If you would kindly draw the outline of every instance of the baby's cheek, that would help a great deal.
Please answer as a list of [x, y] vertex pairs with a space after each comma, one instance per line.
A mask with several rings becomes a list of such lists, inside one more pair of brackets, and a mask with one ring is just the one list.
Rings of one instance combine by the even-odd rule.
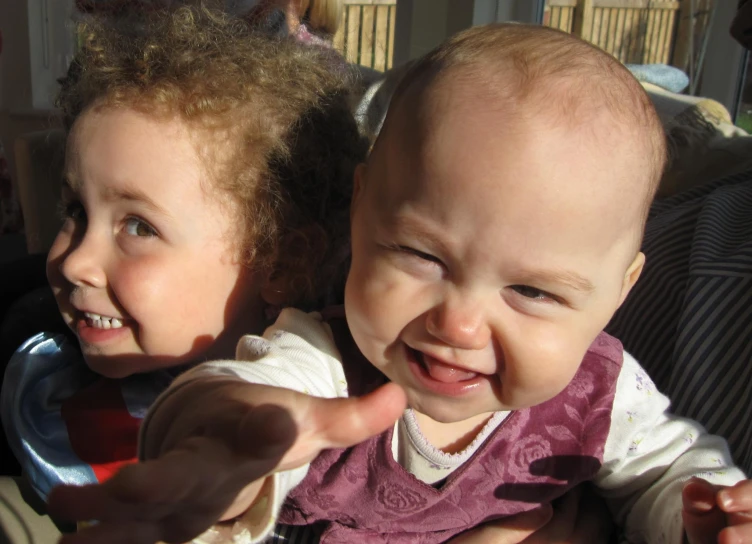
[[543, 402], [555, 396], [564, 389], [574, 376], [581, 362], [587, 347], [583, 348], [569, 339], [564, 335], [554, 334], [549, 330], [547, 334], [539, 334], [532, 338], [516, 342], [515, 346], [507, 350], [506, 370], [510, 386], [515, 386], [521, 390], [526, 391], [530, 402], [537, 403]]

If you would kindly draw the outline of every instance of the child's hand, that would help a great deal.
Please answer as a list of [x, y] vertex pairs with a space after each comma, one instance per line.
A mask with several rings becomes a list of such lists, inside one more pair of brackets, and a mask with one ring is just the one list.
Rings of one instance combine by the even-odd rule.
[[688, 544], [731, 544], [752, 542], [752, 481], [746, 480], [738, 483], [732, 487], [716, 486], [702, 479], [694, 478], [683, 487], [683, 518]]
[[391, 427], [406, 407], [405, 393], [395, 384], [388, 384], [362, 398], [320, 399], [289, 390], [224, 380], [204, 384], [203, 389], [187, 391], [169, 406], [159, 406], [147, 431], [146, 455], [155, 459], [128, 466], [102, 485], [57, 487], [49, 496], [49, 510], [53, 517], [77, 521], [98, 520], [98, 524], [64, 537], [60, 542], [67, 544], [109, 543], [150, 544], [156, 542], [183, 543], [199, 535], [219, 520], [239, 515], [254, 502], [267, 474], [274, 471], [294, 468], [312, 460], [322, 449], [348, 447]]

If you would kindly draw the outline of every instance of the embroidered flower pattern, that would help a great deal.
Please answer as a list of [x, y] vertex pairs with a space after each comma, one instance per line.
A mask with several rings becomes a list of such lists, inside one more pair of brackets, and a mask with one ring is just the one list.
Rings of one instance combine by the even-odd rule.
[[341, 504], [334, 498], [336, 497], [332, 494], [320, 494], [313, 488], [307, 488], [305, 495], [307, 500], [312, 503], [318, 505], [318, 507], [328, 510], [339, 509]]
[[419, 493], [415, 491], [394, 483], [380, 483], [377, 489], [377, 501], [390, 511], [405, 514], [420, 510], [426, 503], [426, 499]]
[[652, 395], [654, 391], [655, 387], [651, 379], [644, 372], [640, 372], [635, 375], [636, 383], [636, 388], [640, 391], [644, 391], [648, 395]]
[[591, 373], [582, 371], [576, 379], [571, 382], [567, 388], [568, 395], [580, 398], [585, 398], [591, 394], [594, 388], [593, 381], [593, 376]]
[[518, 481], [529, 481], [537, 478], [530, 474], [530, 467], [533, 462], [539, 459], [550, 457], [552, 453], [550, 442], [540, 435], [536, 434], [532, 434], [516, 441], [510, 449], [510, 454], [507, 463], [508, 472]]

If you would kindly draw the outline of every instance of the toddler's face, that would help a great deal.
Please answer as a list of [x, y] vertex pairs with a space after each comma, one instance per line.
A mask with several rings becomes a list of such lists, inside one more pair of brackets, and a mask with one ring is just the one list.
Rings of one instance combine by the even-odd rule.
[[159, 119], [128, 109], [88, 110], [76, 123], [69, 144], [67, 160], [67, 182], [64, 192], [65, 222], [49, 253], [47, 274], [64, 319], [77, 336], [89, 367], [107, 377], [119, 377], [205, 358], [232, 356], [236, 340], [243, 332], [260, 331], [262, 311], [255, 279], [238, 263], [230, 242], [236, 225], [231, 209], [210, 193], [211, 187], [188, 128], [180, 121]]
[[641, 272], [642, 255], [635, 256], [639, 219], [636, 184], [645, 171], [635, 145], [621, 143], [625, 135], [593, 134], [599, 130], [557, 127], [540, 116], [518, 122], [499, 109], [483, 108], [477, 96], [448, 100], [430, 126], [396, 116], [367, 164], [358, 171], [352, 218], [352, 263], [346, 287], [346, 315], [353, 337], [366, 357], [393, 381], [405, 387], [411, 407], [439, 422], [455, 422], [493, 411], [520, 409], [541, 403], [557, 395], [573, 377], [588, 347], [612, 316]]

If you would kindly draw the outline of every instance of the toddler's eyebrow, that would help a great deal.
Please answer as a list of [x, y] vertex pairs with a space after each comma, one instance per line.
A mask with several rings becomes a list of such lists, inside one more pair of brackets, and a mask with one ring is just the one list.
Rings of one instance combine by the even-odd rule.
[[125, 186], [116, 188], [110, 187], [106, 188], [104, 194], [104, 198], [110, 201], [124, 200], [141, 203], [156, 213], [167, 216], [171, 215], [167, 211], [148, 195], [140, 189]]
[[78, 178], [69, 171], [64, 171], [62, 179], [62, 187], [61, 187], [63, 191], [77, 192], [80, 186], [80, 182]]

